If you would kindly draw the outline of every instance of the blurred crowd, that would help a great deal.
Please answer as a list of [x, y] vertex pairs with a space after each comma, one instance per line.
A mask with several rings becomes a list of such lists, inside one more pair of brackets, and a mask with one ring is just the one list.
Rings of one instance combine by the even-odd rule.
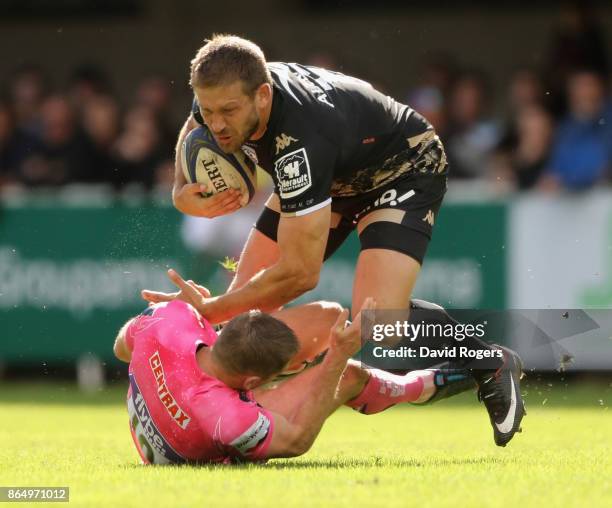
[[[612, 179], [612, 100], [609, 84], [609, 66], [605, 40], [596, 18], [586, 4], [577, 3], [562, 11], [546, 57], [538, 66], [516, 69], [507, 83], [494, 86], [485, 72], [463, 66], [455, 61], [452, 54], [430, 54], [418, 73], [420, 83], [399, 98], [424, 115], [434, 126], [445, 143], [451, 166], [451, 178], [488, 180], [501, 191], [566, 189], [579, 190], [609, 183]], [[173, 119], [172, 88], [170, 81], [162, 76], [151, 76], [138, 83], [126, 105], [120, 103], [103, 71], [93, 66], [84, 66], [76, 70], [68, 83], [58, 91], [49, 87], [43, 72], [33, 65], [17, 69], [0, 96], [0, 186], [16, 185], [28, 188], [58, 186], [68, 183], [107, 183], [118, 189], [136, 183], [151, 189], [157, 186], [169, 186], [172, 180], [174, 143], [182, 119]], [[343, 70], [331, 54], [315, 54], [306, 62]]]
[[577, 3], [563, 8], [546, 57], [538, 67], [515, 68], [510, 81], [495, 91], [486, 74], [476, 69], [460, 68], [449, 55], [441, 54], [430, 57], [421, 72], [422, 84], [407, 94], [406, 101], [431, 121], [444, 141], [450, 163], [450, 174], [452, 178], [489, 180], [498, 190], [509, 191], [533, 189], [550, 191], [562, 189], [576, 191], [610, 183], [612, 179], [612, 96], [610, 92], [608, 57], [603, 33], [593, 12], [586, 3]]
[[59, 92], [49, 87], [44, 73], [37, 67], [27, 66], [17, 70], [11, 78], [0, 102], [0, 185], [20, 185], [28, 188], [61, 186], [68, 183], [109, 184], [118, 190], [130, 184], [138, 184], [150, 189], [158, 185], [169, 186], [173, 176], [173, 151], [179, 126], [171, 120], [171, 83], [161, 76], [149, 76], [139, 83], [127, 107], [122, 107], [102, 70], [92, 66], [84, 66], [76, 69], [68, 84]]

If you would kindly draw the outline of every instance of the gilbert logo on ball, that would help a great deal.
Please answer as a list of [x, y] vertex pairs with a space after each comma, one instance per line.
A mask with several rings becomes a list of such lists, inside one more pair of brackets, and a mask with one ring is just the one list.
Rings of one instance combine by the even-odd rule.
[[241, 206], [246, 206], [254, 197], [256, 190], [256, 179], [257, 167], [253, 160], [241, 150], [231, 154], [225, 153], [219, 148], [209, 130], [205, 127], [198, 127], [190, 132], [186, 137], [182, 145], [181, 156], [182, 169], [186, 179], [190, 183], [201, 183], [207, 186], [208, 193], [203, 197], [208, 197], [232, 188], [239, 190], [242, 195], [240, 202]]

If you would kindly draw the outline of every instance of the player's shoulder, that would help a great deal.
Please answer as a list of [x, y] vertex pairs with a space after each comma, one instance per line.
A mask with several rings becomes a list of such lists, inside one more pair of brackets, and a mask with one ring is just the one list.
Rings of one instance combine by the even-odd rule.
[[192, 406], [197, 408], [200, 415], [209, 418], [217, 419], [221, 417], [227, 420], [239, 419], [257, 412], [262, 409], [252, 397], [250, 393], [243, 390], [238, 390], [228, 386], [220, 380], [209, 376], [208, 382], [192, 387], [189, 394]]
[[268, 64], [275, 89], [283, 98], [283, 106], [294, 114], [306, 115], [311, 114], [318, 115], [322, 112], [332, 112], [334, 108], [325, 88], [321, 86], [320, 77], [317, 71], [325, 72], [325, 70], [296, 63], [272, 62]]
[[333, 136], [337, 122], [333, 108], [321, 101], [317, 94], [323, 90], [315, 83], [305, 78], [306, 67], [293, 63], [272, 62], [268, 64], [273, 78], [274, 84], [275, 102], [278, 96], [278, 103], [273, 105], [272, 116], [269, 124], [272, 141], [272, 158], [277, 159], [293, 152], [298, 152], [311, 145], [320, 145], [322, 140]]
[[133, 335], [137, 334], [146, 330], [159, 330], [169, 328], [192, 328], [196, 326], [203, 328], [210, 328], [210, 326], [199, 314], [193, 306], [180, 300], [174, 300], [169, 302], [162, 302], [150, 305], [141, 312], [131, 323], [130, 330]]
[[160, 317], [165, 316], [170, 316], [175, 315], [179, 316], [192, 317], [196, 320], [199, 316], [199, 315], [194, 307], [190, 304], [181, 300], [176, 299], [168, 302], [161, 302], [150, 305], [141, 313], [141, 315], [156, 316]]
[[218, 381], [205, 387], [201, 386], [193, 389], [190, 393], [190, 403], [201, 427], [209, 432], [215, 441], [222, 446], [229, 447], [243, 456], [247, 457], [255, 452], [272, 429], [272, 416], [265, 409], [255, 402], [247, 392], [236, 390]]

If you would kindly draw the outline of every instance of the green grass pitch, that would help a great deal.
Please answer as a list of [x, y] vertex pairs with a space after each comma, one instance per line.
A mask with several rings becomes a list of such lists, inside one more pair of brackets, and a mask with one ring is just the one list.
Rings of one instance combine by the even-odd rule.
[[115, 387], [93, 395], [80, 394], [71, 386], [0, 384], [0, 486], [70, 486], [70, 506], [173, 507], [294, 506], [469, 507], [612, 507], [612, 411], [608, 410], [612, 389], [608, 384], [568, 387], [562, 382], [525, 386], [528, 414], [523, 423], [524, 430], [504, 449], [495, 447], [485, 410], [471, 393], [430, 407], [397, 407], [376, 416], [365, 416], [343, 409], [329, 419], [313, 449], [300, 459], [270, 461], [267, 465], [200, 467], [145, 467], [140, 465], [131, 441], [123, 399], [125, 386]]

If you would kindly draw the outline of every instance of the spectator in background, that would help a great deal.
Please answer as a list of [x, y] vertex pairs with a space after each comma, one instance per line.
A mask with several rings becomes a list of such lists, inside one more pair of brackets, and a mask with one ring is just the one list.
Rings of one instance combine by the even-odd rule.
[[430, 56], [423, 62], [419, 71], [420, 84], [408, 94], [407, 104], [425, 117], [433, 126], [440, 136], [444, 137], [447, 126], [447, 118], [446, 107], [454, 70], [453, 60], [445, 54], [435, 54]]
[[35, 145], [34, 140], [16, 127], [14, 113], [8, 103], [0, 102], [0, 187], [7, 184], [18, 184], [20, 179], [19, 172], [22, 162], [32, 151]]
[[497, 126], [486, 114], [486, 86], [484, 78], [480, 73], [468, 72], [458, 77], [453, 86], [450, 94], [449, 113], [449, 123], [445, 138], [445, 144], [450, 165], [450, 176], [456, 178], [475, 178], [484, 176], [487, 160], [499, 140], [499, 130]]
[[601, 76], [608, 77], [609, 67], [605, 39], [591, 1], [587, 0], [572, 0], [564, 3], [560, 11], [560, 15], [554, 33], [550, 53], [550, 58], [546, 74], [549, 80], [548, 85], [552, 92], [554, 113], [559, 116], [565, 113], [567, 108], [564, 91], [565, 86], [571, 74], [577, 69], [590, 68]]
[[604, 179], [612, 161], [612, 110], [606, 96], [604, 80], [597, 72], [588, 70], [574, 72], [568, 80], [568, 96], [569, 112], [559, 126], [555, 137], [550, 164], [550, 170], [543, 182], [545, 188], [562, 187], [569, 190], [580, 190], [589, 188]]
[[26, 184], [32, 186], [52, 186], [87, 180], [86, 175], [88, 167], [87, 155], [84, 150], [82, 139], [78, 132], [74, 113], [66, 97], [59, 95], [47, 97], [40, 110], [41, 130], [37, 145], [33, 152], [22, 164], [20, 174], [21, 180]]
[[518, 119], [523, 109], [535, 106], [545, 105], [545, 95], [543, 89], [543, 84], [538, 75], [534, 70], [527, 68], [521, 68], [514, 72], [511, 78], [507, 91], [505, 104], [506, 108], [506, 117], [504, 129], [498, 148], [504, 150], [517, 144], [517, 128]]
[[36, 136], [40, 135], [41, 124], [40, 123], [39, 111], [47, 90], [45, 80], [41, 70], [33, 66], [24, 66], [16, 72], [11, 80], [9, 93], [11, 102], [15, 115], [16, 127], [25, 134]]
[[520, 111], [525, 107], [537, 105], [545, 105], [545, 100], [544, 87], [541, 79], [538, 73], [533, 69], [525, 67], [515, 71], [511, 77], [507, 100], [510, 116]]
[[447, 119], [445, 107], [445, 102], [443, 94], [436, 87], [420, 87], [411, 93], [408, 100], [408, 105], [427, 119], [431, 124], [439, 135], [444, 136], [447, 124]]
[[113, 151], [115, 162], [111, 179], [116, 188], [120, 188], [130, 183], [138, 183], [150, 190], [158, 179], [157, 172], [167, 170], [167, 163], [171, 158], [172, 154], [168, 152], [167, 147], [159, 144], [162, 137], [161, 129], [154, 111], [144, 106], [135, 106], [127, 112], [121, 133], [115, 144]]
[[94, 182], [107, 182], [112, 181], [115, 162], [112, 155], [112, 148], [119, 135], [120, 121], [120, 113], [118, 104], [113, 97], [106, 95], [95, 95], [90, 97], [83, 103], [82, 114], [82, 124], [86, 149], [88, 157], [89, 181]]
[[96, 66], [91, 64], [81, 64], [74, 72], [70, 80], [68, 91], [68, 95], [74, 108], [77, 112], [81, 113], [88, 103], [96, 99], [101, 96], [110, 96], [111, 90], [108, 79], [102, 70]]
[[160, 138], [159, 142], [164, 145], [164, 150], [173, 151], [176, 140], [176, 133], [179, 129], [178, 124], [172, 119], [171, 108], [172, 91], [169, 80], [159, 75], [151, 75], [143, 80], [139, 85], [136, 92], [136, 105], [144, 107], [152, 111], [155, 116], [158, 127], [160, 131]]
[[498, 147], [491, 159], [490, 173], [499, 189], [506, 191], [517, 190], [528, 190], [535, 186], [546, 169], [550, 153], [553, 130], [553, 118], [547, 110], [536, 102], [522, 104], [515, 120], [513, 135]]
[[499, 190], [507, 191], [514, 190], [526, 190], [535, 186], [545, 169], [549, 158], [553, 127], [553, 120], [547, 109], [543, 106], [545, 97], [542, 82], [537, 72], [529, 68], [521, 68], [513, 72], [506, 96], [507, 118], [504, 132], [490, 159], [489, 173]]

